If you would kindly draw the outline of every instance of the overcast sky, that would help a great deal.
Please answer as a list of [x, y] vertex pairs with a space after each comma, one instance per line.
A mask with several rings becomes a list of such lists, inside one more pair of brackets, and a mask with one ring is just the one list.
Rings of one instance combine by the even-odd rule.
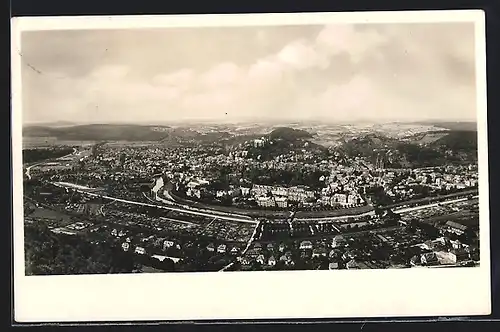
[[474, 23], [453, 23], [431, 24], [415, 24], [300, 26], [217, 28], [170, 28], [150, 30], [89, 30], [24, 32], [22, 36], [22, 56], [23, 112], [24, 122], [66, 121], [87, 122], [159, 122], [187, 119], [239, 119], [255, 117], [289, 120], [318, 119], [337, 121], [376, 120], [382, 121], [443, 119], [452, 120], [475, 119], [475, 96]]

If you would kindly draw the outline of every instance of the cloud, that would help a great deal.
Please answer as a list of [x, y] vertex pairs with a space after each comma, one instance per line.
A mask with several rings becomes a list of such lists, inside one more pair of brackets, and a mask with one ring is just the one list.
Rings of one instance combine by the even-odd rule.
[[329, 25], [320, 31], [316, 38], [316, 43], [321, 51], [329, 55], [334, 55], [343, 53], [347, 53], [353, 62], [359, 62], [365, 57], [370, 56], [370, 52], [378, 51], [376, 49], [387, 41], [386, 37], [374, 30], [358, 30], [352, 25]]
[[[238, 40], [233, 35], [231, 48], [227, 48], [221, 29], [218, 38], [204, 41], [204, 45], [211, 45], [211, 57], [215, 59], [215, 53], [223, 54], [209, 65], [197, 66], [175, 66], [168, 70], [153, 70], [146, 57], [121, 56], [119, 51], [108, 56], [105, 63], [94, 65], [92, 71], [79, 75], [71, 75], [65, 71], [67, 67], [48, 66], [50, 51], [44, 48], [44, 75], [40, 75], [29, 69], [23, 68], [25, 118], [32, 120], [75, 120], [82, 119], [98, 121], [160, 121], [190, 117], [265, 117], [269, 116], [286, 118], [315, 117], [346, 120], [361, 118], [387, 119], [421, 117], [474, 117], [475, 107], [473, 27], [465, 25], [398, 24], [364, 26], [330, 25], [290, 38], [291, 33], [279, 44], [278, 34], [271, 34], [263, 27], [255, 30], [254, 38]], [[172, 40], [165, 62], [184, 63], [179, 59], [174, 59], [175, 47]], [[203, 49], [190, 54], [189, 64], [197, 57], [205, 61]], [[143, 45], [150, 53], [156, 49], [154, 41]], [[263, 44], [273, 44], [272, 52], [262, 53]], [[245, 49], [245, 62], [237, 57], [235, 51]], [[28, 58], [36, 59], [36, 48], [32, 47]], [[224, 50], [235, 57], [228, 61]], [[155, 54], [156, 63], [161, 63], [161, 56]], [[164, 52], [164, 46], [158, 45], [158, 52]], [[196, 39], [193, 31], [191, 43]]]

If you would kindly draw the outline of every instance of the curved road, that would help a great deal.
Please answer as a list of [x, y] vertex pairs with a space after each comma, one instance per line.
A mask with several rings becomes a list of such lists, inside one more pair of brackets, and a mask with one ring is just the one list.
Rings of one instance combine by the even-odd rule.
[[[30, 172], [31, 168], [40, 165], [50, 162], [51, 161], [48, 160], [40, 162], [34, 164], [27, 167], [26, 168], [25, 174], [28, 178], [30, 181], [32, 178]], [[56, 158], [56, 160], [66, 158], [76, 154], [79, 151], [75, 148], [73, 148], [73, 152], [67, 155], [60, 157]]]
[[213, 218], [224, 220], [256, 224], [258, 222], [252, 219], [247, 219], [239, 218], [211, 213], [197, 211], [189, 209], [174, 207], [170, 206], [150, 204], [142, 202], [134, 201], [127, 200], [100, 194], [86, 191], [93, 188], [86, 187], [72, 184], [68, 183], [57, 182], [53, 182], [52, 184], [59, 187], [72, 189], [80, 193], [85, 194], [89, 196], [102, 198], [114, 201], [130, 204], [164, 209], [177, 212], [208, 217]]
[[[178, 204], [170, 202], [171, 206], [144, 203], [144, 202], [133, 201], [109, 196], [96, 193], [88, 192], [88, 190], [93, 188], [83, 186], [70, 183], [60, 182], [53, 182], [52, 184], [59, 187], [70, 188], [76, 191], [90, 196], [103, 198], [114, 201], [136, 205], [159, 208], [173, 211], [183, 213], [202, 216], [224, 220], [256, 224], [259, 222], [247, 217], [235, 215], [229, 215], [225, 213], [215, 213], [215, 211], [207, 211], [183, 207]], [[447, 201], [433, 203], [425, 205], [413, 207], [404, 208], [393, 211], [398, 214], [420, 210], [435, 207], [442, 205], [446, 205], [468, 200], [468, 197], [461, 198]], [[309, 219], [309, 220], [336, 220], [345, 218], [350, 216], [335, 216], [337, 217], [313, 218]], [[366, 213], [357, 216], [367, 215], [371, 213]], [[305, 218], [295, 220], [308, 220], [307, 218]], [[479, 196], [477, 195], [472, 198], [476, 198]]]

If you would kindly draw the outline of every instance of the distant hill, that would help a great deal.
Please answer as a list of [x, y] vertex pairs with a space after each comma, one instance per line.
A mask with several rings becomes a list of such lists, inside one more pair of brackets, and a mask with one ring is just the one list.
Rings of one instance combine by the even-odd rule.
[[452, 131], [439, 132], [440, 135], [434, 140], [429, 140], [428, 143], [421, 140], [407, 141], [403, 141], [391, 138], [378, 134], [369, 134], [353, 139], [345, 141], [339, 148], [340, 152], [349, 157], [361, 156], [372, 159], [372, 163], [379, 158], [383, 158], [385, 165], [392, 168], [437, 166], [452, 162], [474, 162], [477, 157], [477, 132], [473, 131]]
[[466, 122], [459, 122], [461, 121], [453, 122], [445, 122], [433, 121], [429, 121], [427, 122], [421, 122], [418, 124], [428, 125], [432, 125], [436, 127], [447, 129], [455, 131], [477, 131], [477, 122], [472, 121]]
[[89, 125], [82, 125], [58, 127], [40, 126], [28, 126], [23, 129], [23, 136], [28, 137], [54, 137], [60, 140], [105, 141], [158, 141], [164, 138], [169, 127], [161, 126], [122, 125], [112, 124], [91, 124]]
[[477, 131], [451, 131], [447, 135], [440, 138], [432, 143], [431, 142], [431, 146], [441, 146], [452, 150], [461, 151], [477, 151], [477, 144], [478, 146], [477, 137]]

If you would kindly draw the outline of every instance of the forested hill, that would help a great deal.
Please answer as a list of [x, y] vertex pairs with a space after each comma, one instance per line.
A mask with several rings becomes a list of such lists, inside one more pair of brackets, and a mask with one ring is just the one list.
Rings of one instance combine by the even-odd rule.
[[104, 141], [158, 141], [164, 138], [169, 127], [161, 126], [126, 125], [116, 124], [91, 124], [89, 125], [81, 125], [62, 127], [36, 126], [31, 126], [23, 128], [23, 136], [32, 137], [54, 137], [61, 140]]
[[312, 134], [304, 130], [296, 129], [285, 127], [278, 127], [273, 130], [269, 135], [270, 140], [271, 139], [281, 139], [289, 141], [294, 141], [300, 139], [306, 139], [311, 138], [314, 136]]
[[442, 122], [436, 121], [427, 121], [425, 122], [419, 122], [419, 124], [428, 125], [432, 125], [438, 128], [442, 128], [454, 131], [477, 131], [477, 122], [471, 121], [466, 122], [462, 121], [451, 122], [451, 121], [444, 122], [443, 120]]
[[478, 142], [477, 139], [477, 131], [450, 131], [446, 136], [442, 137], [429, 145], [436, 147], [444, 147], [448, 148], [452, 150], [469, 151], [476, 151]]

